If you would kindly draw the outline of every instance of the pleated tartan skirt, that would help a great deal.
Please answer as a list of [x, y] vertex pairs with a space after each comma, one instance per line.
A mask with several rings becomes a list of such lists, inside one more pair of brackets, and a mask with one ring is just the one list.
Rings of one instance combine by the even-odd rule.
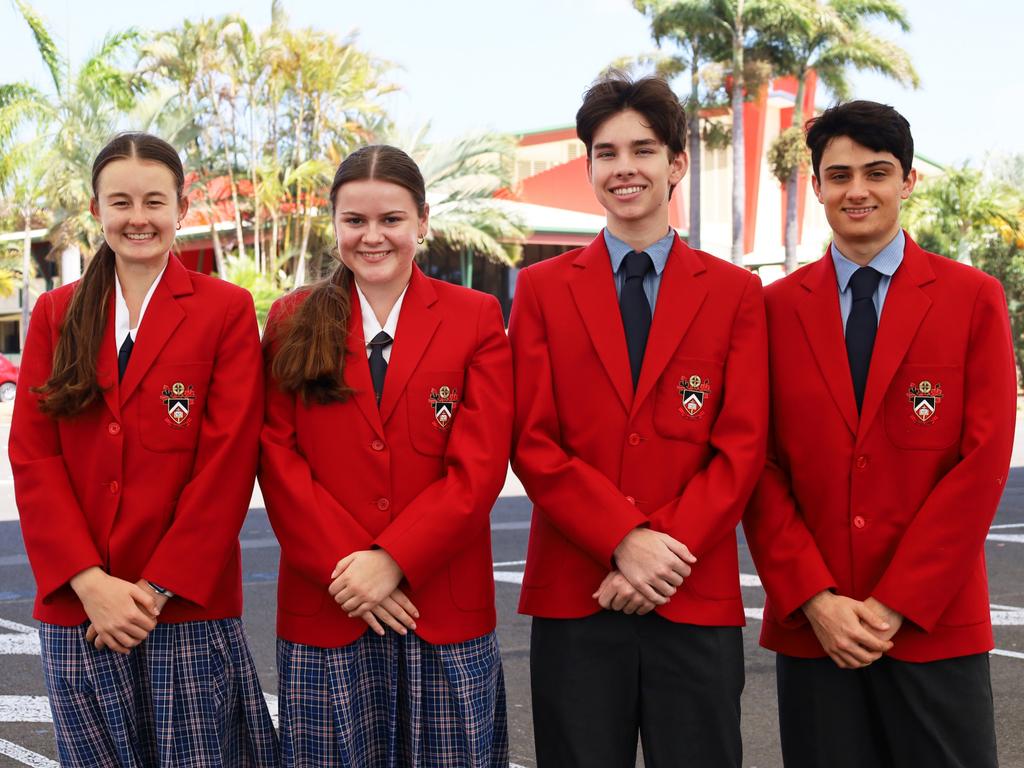
[[278, 742], [239, 618], [159, 624], [142, 644], [127, 655], [96, 649], [84, 640], [88, 623], [70, 627], [41, 623], [40, 630], [42, 663], [54, 721], [60, 764], [70, 768], [275, 768], [278, 763]]
[[492, 634], [460, 643], [432, 645], [411, 634], [403, 636], [389, 630], [383, 637], [369, 631], [351, 645], [327, 649], [278, 639], [279, 701], [282, 765], [294, 768], [508, 768], [508, 737], [504, 681], [496, 634]]

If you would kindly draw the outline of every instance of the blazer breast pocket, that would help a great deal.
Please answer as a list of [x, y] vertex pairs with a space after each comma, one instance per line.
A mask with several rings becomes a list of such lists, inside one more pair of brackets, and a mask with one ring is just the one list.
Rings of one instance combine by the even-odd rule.
[[898, 369], [886, 394], [884, 404], [886, 433], [892, 444], [900, 449], [919, 450], [940, 450], [952, 446], [959, 440], [962, 426], [963, 400], [963, 368], [955, 365], [905, 364]]
[[[138, 389], [132, 397], [138, 401], [140, 440], [144, 448], [156, 452], [194, 451], [201, 428], [212, 368], [212, 363], [158, 363], [147, 372]], [[230, 402], [225, 402], [223, 407], [231, 407]]]
[[654, 429], [662, 437], [698, 443], [703, 443], [709, 439], [711, 428], [720, 409], [723, 392], [722, 372], [724, 364], [709, 359], [687, 358], [673, 358], [657, 383], [654, 398]]
[[410, 439], [413, 448], [420, 453], [430, 456], [444, 456], [450, 433], [458, 419], [464, 396], [464, 371], [419, 371], [410, 378], [406, 393]]

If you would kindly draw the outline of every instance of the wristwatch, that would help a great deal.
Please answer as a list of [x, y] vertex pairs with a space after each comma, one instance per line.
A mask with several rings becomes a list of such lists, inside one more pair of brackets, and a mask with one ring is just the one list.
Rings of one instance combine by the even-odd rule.
[[151, 581], [146, 580], [151, 589], [159, 595], [169, 599], [174, 597], [174, 593], [167, 589]]

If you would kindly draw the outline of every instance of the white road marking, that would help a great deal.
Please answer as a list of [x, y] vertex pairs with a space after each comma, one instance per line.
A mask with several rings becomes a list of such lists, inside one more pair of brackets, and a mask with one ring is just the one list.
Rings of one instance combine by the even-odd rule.
[[522, 572], [516, 572], [494, 571], [494, 578], [496, 582], [502, 582], [520, 585], [522, 584], [524, 573]]
[[492, 564], [495, 568], [500, 567], [521, 566], [526, 564], [526, 560], [519, 560], [515, 561], [498, 562]]
[[14, 634], [0, 634], [0, 655], [40, 655], [40, 644], [38, 631], [33, 627], [0, 618], [0, 627], [13, 631]]
[[1024, 534], [989, 534], [986, 540], [1001, 542], [1024, 543]]
[[52, 715], [47, 696], [0, 695], [0, 723], [13, 722], [23, 722], [48, 723], [52, 722]]
[[1024, 523], [1013, 523], [1009, 524], [999, 524], [990, 526], [990, 530], [1004, 529], [1013, 528], [1024, 528]]
[[991, 655], [995, 655], [1024, 660], [1024, 653], [1013, 651], [998, 649], [993, 649], [990, 653]]
[[279, 715], [278, 696], [264, 692], [264, 696], [270, 716], [275, 727], [279, 727]]
[[60, 768], [58, 763], [45, 757], [4, 739], [0, 739], [0, 755], [8, 756], [24, 765], [30, 766], [33, 768]]

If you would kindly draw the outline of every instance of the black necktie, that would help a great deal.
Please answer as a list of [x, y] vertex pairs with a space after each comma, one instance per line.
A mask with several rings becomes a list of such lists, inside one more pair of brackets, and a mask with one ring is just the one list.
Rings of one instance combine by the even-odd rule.
[[388, 364], [383, 354], [384, 348], [392, 343], [392, 336], [381, 330], [370, 342], [371, 350], [369, 357], [369, 366], [377, 403], [379, 407], [383, 390], [385, 376]]
[[647, 253], [630, 251], [625, 257], [621, 267], [625, 277], [620, 293], [620, 307], [626, 339], [634, 389], [636, 388], [639, 377], [652, 318], [651, 308], [643, 287], [644, 277], [653, 267], [653, 262]]
[[118, 353], [118, 359], [119, 381], [123, 378], [130, 357], [133, 349], [134, 344], [130, 332], [126, 337]]
[[870, 267], [861, 267], [853, 274], [849, 283], [853, 294], [852, 304], [846, 325], [846, 344], [850, 369], [858, 411], [861, 409], [877, 327], [877, 315], [873, 298], [882, 274]]

